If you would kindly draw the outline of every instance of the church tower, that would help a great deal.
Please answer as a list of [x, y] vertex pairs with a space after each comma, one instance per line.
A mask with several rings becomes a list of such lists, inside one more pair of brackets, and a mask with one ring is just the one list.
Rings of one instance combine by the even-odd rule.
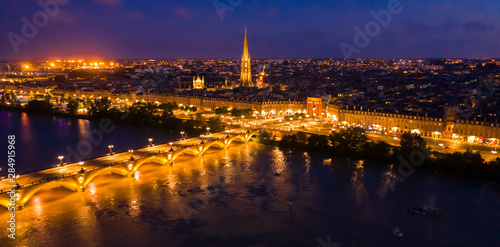
[[247, 33], [247, 29], [245, 28], [244, 49], [241, 61], [241, 67], [240, 84], [241, 86], [250, 87], [252, 86], [251, 65], [251, 62], [249, 53], [248, 52]]
[[198, 74], [198, 76], [195, 80], [195, 77], [193, 77], [193, 89], [203, 89], [205, 88], [204, 75], [202, 79], [201, 80]]

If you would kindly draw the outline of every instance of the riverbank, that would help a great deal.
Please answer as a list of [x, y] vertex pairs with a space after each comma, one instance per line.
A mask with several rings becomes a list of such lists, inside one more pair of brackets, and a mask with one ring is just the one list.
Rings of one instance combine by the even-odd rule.
[[[110, 108], [111, 104], [105, 99], [99, 99], [94, 102], [89, 109], [88, 115], [76, 114], [76, 111], [68, 112], [62, 111], [46, 101], [31, 100], [25, 107], [18, 104], [0, 104], [0, 111], [22, 112], [35, 115], [57, 117], [71, 119], [81, 119], [97, 121], [104, 119], [110, 119], [115, 124], [124, 126], [139, 127], [143, 127], [170, 131], [176, 133], [183, 132], [188, 135], [193, 136], [198, 136], [207, 132], [207, 128], [214, 132], [218, 132], [224, 130], [226, 126], [217, 118], [207, 119], [200, 114], [196, 115], [196, 117], [190, 120], [180, 119], [173, 115], [172, 110], [180, 108], [175, 103], [159, 105], [148, 103], [136, 103], [126, 111], [120, 111], [114, 108]], [[155, 114], [160, 109], [165, 111], [162, 115]]]
[[353, 128], [351, 129], [344, 129], [337, 132], [333, 132], [328, 136], [312, 134], [308, 136], [306, 133], [301, 132], [291, 135], [286, 135], [282, 137], [280, 141], [276, 141], [267, 131], [262, 131], [260, 139], [262, 143], [272, 144], [281, 148], [298, 150], [321, 154], [333, 157], [343, 157], [353, 159], [366, 159], [380, 162], [393, 170], [403, 180], [407, 175], [411, 175], [415, 169], [425, 170], [429, 172], [450, 175], [461, 178], [470, 179], [483, 179], [497, 183], [500, 179], [500, 158], [489, 162], [485, 161], [478, 152], [472, 152], [470, 149], [463, 153], [457, 152], [452, 154], [435, 151], [430, 150], [425, 141], [421, 136], [413, 134], [403, 134], [401, 137], [400, 146], [394, 146], [382, 141], [374, 142], [369, 141], [364, 130], [360, 128]]

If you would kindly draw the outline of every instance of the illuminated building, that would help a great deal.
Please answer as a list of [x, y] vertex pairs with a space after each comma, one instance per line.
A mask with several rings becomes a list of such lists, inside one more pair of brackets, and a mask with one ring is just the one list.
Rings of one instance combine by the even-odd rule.
[[321, 98], [309, 97], [307, 99], [307, 110], [308, 114], [310, 114], [314, 116], [319, 115], [317, 116], [321, 115], [322, 112], [323, 114], [323, 101]]
[[245, 28], [244, 49], [243, 54], [241, 60], [241, 70], [240, 81], [240, 85], [246, 87], [251, 87], [252, 85], [251, 67], [251, 63], [250, 56], [248, 51], [247, 34], [247, 29]]
[[203, 76], [200, 80], [200, 76], [196, 77], [198, 78], [193, 77], [193, 87], [191, 88], [196, 89], [203, 89], [205, 86], [205, 80]]

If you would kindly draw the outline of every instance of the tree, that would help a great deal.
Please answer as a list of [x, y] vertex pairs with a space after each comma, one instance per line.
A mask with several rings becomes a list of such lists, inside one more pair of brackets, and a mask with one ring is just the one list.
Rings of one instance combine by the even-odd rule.
[[348, 155], [352, 153], [357, 153], [362, 150], [362, 146], [366, 143], [368, 139], [365, 133], [364, 129], [358, 127], [354, 128], [342, 129], [337, 132], [332, 132], [329, 137], [331, 143], [335, 151], [343, 155]]
[[420, 135], [412, 133], [405, 133], [401, 135], [400, 146], [401, 154], [406, 157], [407, 156], [411, 154], [414, 150], [418, 150], [425, 149], [426, 147], [426, 142]]
[[159, 108], [162, 109], [163, 109], [163, 111], [169, 112], [173, 112], [175, 110], [179, 109], [178, 105], [174, 102], [167, 102], [169, 103], [164, 103], [160, 104]]
[[74, 99], [70, 99], [67, 105], [67, 110], [70, 115], [76, 115], [78, 108], [78, 101]]
[[89, 109], [89, 115], [95, 117], [103, 117], [107, 116], [112, 103], [111, 102], [108, 98], [102, 98], [100, 99], [96, 99], [91, 105]]
[[230, 111], [229, 110], [227, 107], [215, 107], [213, 110], [216, 115], [225, 115], [229, 114]]
[[272, 144], [270, 143], [274, 142], [274, 136], [269, 132], [265, 130], [261, 130], [260, 129], [258, 138], [260, 143], [267, 144]]
[[159, 122], [157, 118], [156, 113], [158, 109], [157, 105], [152, 103], [148, 103], [136, 102], [129, 109], [129, 123], [137, 125], [146, 124], [159, 125]]
[[252, 112], [253, 112], [252, 109], [240, 109], [234, 108], [231, 111], [231, 115], [234, 117], [248, 116], [246, 117], [253, 115]]
[[303, 149], [306, 147], [306, 143], [307, 137], [305, 133], [301, 132], [299, 132], [299, 133], [291, 135], [284, 135], [278, 144], [281, 147], [286, 148]]
[[224, 124], [219, 117], [213, 117], [211, 118], [210, 118], [207, 124], [210, 129], [210, 132], [219, 132], [224, 130], [225, 129], [225, 125]]
[[385, 162], [389, 162], [391, 159], [391, 147], [387, 142], [383, 141], [379, 141], [374, 143], [369, 143], [367, 142], [363, 147], [363, 151], [364, 157], [375, 160]]
[[32, 100], [33, 101], [29, 101], [26, 107], [27, 111], [31, 113], [42, 114], [52, 114], [54, 111], [54, 109], [51, 103], [46, 101]]
[[325, 153], [329, 151], [331, 147], [329, 144], [329, 141], [327, 136], [321, 135], [311, 135], [307, 140], [307, 144], [306, 146], [307, 150], [311, 151], [312, 152], [323, 152]]

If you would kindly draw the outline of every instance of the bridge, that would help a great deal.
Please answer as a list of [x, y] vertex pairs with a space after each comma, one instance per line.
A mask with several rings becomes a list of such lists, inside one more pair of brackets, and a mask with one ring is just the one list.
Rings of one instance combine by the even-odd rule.
[[[86, 161], [83, 163], [75, 163], [21, 175], [16, 180], [17, 184], [12, 185], [8, 179], [0, 180], [0, 205], [8, 208], [10, 203], [15, 203], [18, 210], [22, 210], [27, 202], [37, 193], [55, 188], [62, 187], [75, 192], [84, 192], [89, 184], [97, 177], [104, 174], [115, 174], [125, 177], [133, 177], [135, 172], [142, 166], [146, 164], [156, 164], [160, 166], [171, 166], [175, 164], [175, 160], [181, 155], [188, 156], [203, 156], [209, 148], [225, 149], [229, 149], [232, 143], [246, 143], [259, 134], [256, 130], [252, 132], [248, 130], [244, 131], [240, 130], [230, 131], [215, 133], [205, 137], [193, 138], [176, 142], [148, 147], [133, 151], [137, 155], [133, 156], [127, 152], [120, 153], [109, 155]], [[14, 196], [8, 193], [12, 186], [16, 187]]]

